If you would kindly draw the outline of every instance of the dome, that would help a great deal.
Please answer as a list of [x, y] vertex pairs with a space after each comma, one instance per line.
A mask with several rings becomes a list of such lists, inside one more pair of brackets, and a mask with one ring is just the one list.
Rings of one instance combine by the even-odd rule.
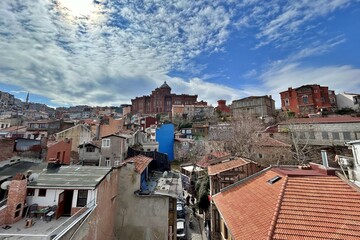
[[165, 88], [172, 89], [170, 87], [166, 82], [166, 81], [159, 87], [161, 88]]

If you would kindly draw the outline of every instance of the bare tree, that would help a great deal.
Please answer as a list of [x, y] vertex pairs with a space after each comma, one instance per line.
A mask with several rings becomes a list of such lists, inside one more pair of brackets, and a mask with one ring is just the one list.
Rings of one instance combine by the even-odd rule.
[[261, 120], [249, 114], [244, 113], [239, 115], [231, 121], [218, 125], [210, 130], [210, 140], [218, 142], [219, 144], [223, 144], [223, 150], [231, 153], [231, 154], [243, 157], [253, 160], [256, 150], [257, 133], [265, 127], [261, 121]]

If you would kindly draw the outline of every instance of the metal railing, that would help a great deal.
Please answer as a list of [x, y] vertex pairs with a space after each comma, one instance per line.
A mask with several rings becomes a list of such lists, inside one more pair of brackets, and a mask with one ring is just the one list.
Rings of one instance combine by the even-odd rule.
[[0, 208], [6, 205], [7, 203], [7, 198], [6, 198], [0, 201]]

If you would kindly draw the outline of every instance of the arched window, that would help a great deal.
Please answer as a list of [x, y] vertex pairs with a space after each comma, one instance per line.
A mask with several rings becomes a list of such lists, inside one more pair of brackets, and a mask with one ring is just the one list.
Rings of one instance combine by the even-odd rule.
[[307, 95], [303, 95], [302, 97], [304, 105], [305, 104], [309, 103], [308, 102], [308, 96]]

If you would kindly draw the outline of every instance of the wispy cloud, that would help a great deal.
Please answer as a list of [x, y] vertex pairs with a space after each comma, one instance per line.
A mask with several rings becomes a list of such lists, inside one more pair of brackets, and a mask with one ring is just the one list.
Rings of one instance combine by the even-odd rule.
[[[232, 14], [220, 1], [215, 1], [210, 4], [205, 1], [192, 1], [188, 0], [159, 2], [155, 1], [96, 1], [84, 0], [80, 1], [58, 0], [51, 1], [43, 0], [26, 0], [22, 1], [0, 1], [0, 64], [1, 68], [0, 81], [9, 82], [31, 92], [48, 97], [58, 104], [117, 104], [128, 101], [134, 96], [148, 94], [150, 90], [158, 86], [171, 70], [182, 69], [189, 66], [193, 58], [204, 52], [218, 51], [229, 36], [228, 28]], [[180, 81], [186, 82], [182, 79], [176, 79]]]
[[349, 65], [317, 67], [305, 67], [299, 63], [291, 63], [289, 64], [285, 64], [280, 67], [275, 67], [265, 72], [261, 75], [265, 89], [274, 95], [278, 108], [281, 104], [279, 96], [279, 92], [284, 91], [289, 87], [298, 87], [307, 84], [318, 84], [326, 86], [329, 86], [329, 89], [336, 90], [336, 94], [345, 91], [349, 92], [360, 91], [360, 82], [356, 80], [360, 78], [360, 69]]

